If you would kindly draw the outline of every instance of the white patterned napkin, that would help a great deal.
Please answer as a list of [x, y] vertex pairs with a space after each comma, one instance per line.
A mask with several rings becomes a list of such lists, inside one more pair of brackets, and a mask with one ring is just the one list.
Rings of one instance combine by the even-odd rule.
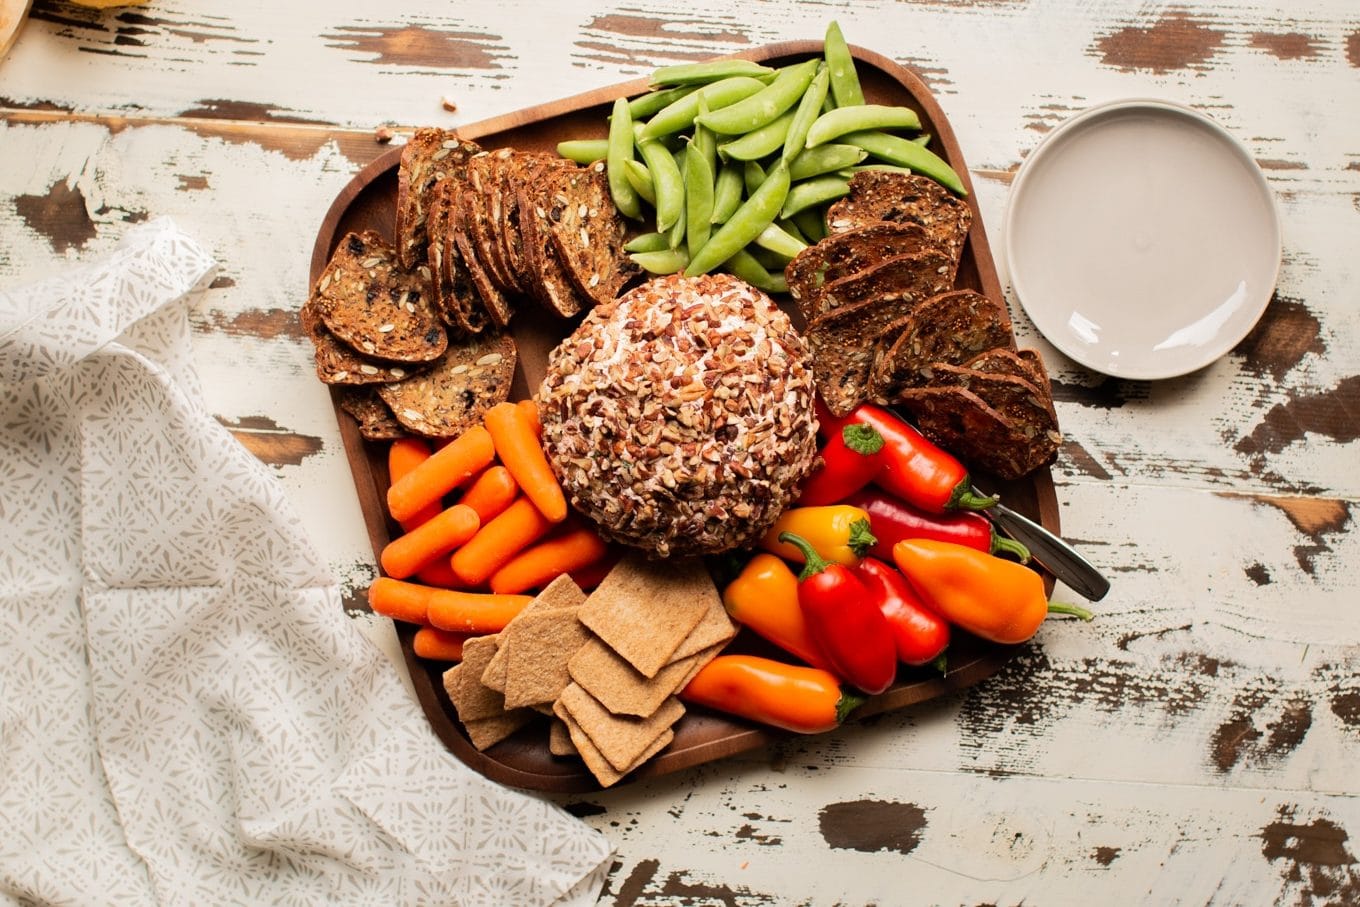
[[208, 254], [165, 219], [137, 227], [112, 257], [0, 298], [0, 827], [0, 894], [25, 902], [148, 904], [509, 904], [590, 903], [598, 896], [610, 847], [600, 835], [548, 802], [494, 784], [455, 760], [435, 738], [388, 661], [342, 613], [338, 590], [307, 543], [275, 478], [204, 410], [193, 374], [186, 309], [214, 267]]

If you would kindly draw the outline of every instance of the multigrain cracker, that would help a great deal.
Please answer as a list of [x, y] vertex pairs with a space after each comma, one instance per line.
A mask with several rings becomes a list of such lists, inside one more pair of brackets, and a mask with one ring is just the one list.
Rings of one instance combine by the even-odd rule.
[[707, 611], [713, 594], [713, 582], [699, 559], [651, 561], [641, 554], [628, 554], [613, 568], [580, 609], [579, 617], [584, 624], [643, 675], [653, 677], [667, 663]]
[[401, 381], [380, 385], [378, 392], [397, 420], [411, 432], [429, 437], [454, 437], [476, 424], [487, 410], [508, 398], [516, 367], [517, 349], [510, 335], [490, 332], [453, 341], [442, 359], [434, 368]]
[[685, 709], [678, 699], [670, 696], [655, 713], [644, 718], [625, 717], [614, 715], [578, 685], [570, 684], [563, 690], [559, 703], [587, 736], [614, 769], [621, 771], [627, 770], [655, 740], [683, 716]]
[[375, 388], [371, 386], [337, 386], [332, 390], [337, 396], [340, 407], [357, 421], [361, 436], [369, 440], [391, 440], [409, 436], [409, 432], [398, 422], [385, 402], [379, 397]]

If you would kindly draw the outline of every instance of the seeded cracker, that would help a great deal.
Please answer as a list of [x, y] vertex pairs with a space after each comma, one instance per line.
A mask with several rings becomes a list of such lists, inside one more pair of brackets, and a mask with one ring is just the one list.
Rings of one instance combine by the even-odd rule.
[[815, 318], [807, 325], [806, 334], [813, 356], [814, 378], [823, 401], [834, 416], [846, 416], [869, 396], [874, 365], [882, 347], [885, 332], [913, 309], [914, 301], [885, 296], [837, 308]]
[[931, 237], [932, 245], [945, 251], [958, 263], [972, 222], [972, 212], [967, 203], [956, 197], [934, 180], [921, 175], [871, 170], [855, 174], [850, 181], [848, 195], [828, 208], [827, 221], [831, 233], [843, 232], [877, 222], [914, 223], [924, 228]]
[[910, 305], [952, 289], [954, 281], [953, 266], [945, 253], [932, 247], [913, 253], [908, 253], [884, 260], [876, 265], [827, 283], [798, 303], [807, 321], [830, 311], [873, 299], [894, 299]]
[[627, 281], [637, 273], [637, 268], [623, 251], [626, 230], [622, 216], [612, 203], [602, 163], [597, 167], [553, 170], [548, 175], [552, 189], [548, 211], [549, 237], [565, 272], [581, 295], [598, 305], [612, 300]]
[[513, 339], [509, 335], [492, 333], [454, 341], [441, 362], [428, 372], [400, 381], [380, 386], [378, 392], [399, 422], [413, 432], [430, 437], [455, 437], [475, 424], [489, 408], [508, 399], [516, 365], [516, 350]]
[[389, 244], [375, 231], [351, 232], [341, 240], [317, 282], [311, 298], [317, 316], [338, 339], [362, 354], [394, 362], [423, 363], [439, 358], [448, 344], [445, 329], [433, 306], [429, 284], [419, 272], [401, 269]]
[[310, 299], [300, 309], [300, 323], [314, 345], [316, 370], [319, 379], [324, 383], [334, 385], [361, 385], [383, 383], [404, 379], [419, 369], [419, 365], [396, 365], [361, 356], [352, 348], [340, 342], [324, 325], [316, 313], [314, 304]]
[[415, 267], [425, 255], [428, 243], [427, 221], [433, 186], [447, 178], [461, 179], [468, 159], [482, 150], [474, 143], [460, 140], [454, 132], [426, 126], [416, 130], [402, 151], [398, 168], [398, 181], [396, 205], [396, 233], [401, 261], [407, 267]]
[[478, 334], [488, 326], [488, 315], [455, 241], [451, 221], [459, 181], [450, 179], [439, 181], [432, 191], [428, 216], [428, 264], [419, 266], [430, 269], [436, 307], [445, 323], [465, 334]]
[[802, 250], [790, 261], [785, 270], [790, 293], [796, 299], [808, 298], [823, 285], [867, 269], [888, 259], [930, 248], [930, 238], [923, 228], [915, 224], [884, 223], [873, 224], [840, 234], [834, 234]]
[[1012, 345], [1012, 337], [1007, 316], [998, 304], [985, 296], [972, 290], [959, 290], [936, 295], [918, 306], [897, 325], [889, 330], [897, 335], [885, 349], [876, 364], [873, 379], [873, 392], [878, 398], [893, 401], [902, 389], [923, 386], [930, 380], [925, 369], [933, 362], [959, 364], [983, 351]]
[[640, 554], [629, 554], [621, 560], [594, 591], [579, 611], [581, 621], [646, 677], [653, 677], [665, 665], [706, 612], [713, 593], [712, 581], [701, 561], [694, 559], [660, 562], [650, 561]]
[[615, 770], [626, 771], [655, 740], [684, 715], [685, 709], [678, 699], [671, 697], [654, 714], [644, 718], [616, 717], [578, 685], [571, 684], [562, 693], [559, 703]]
[[405, 437], [409, 434], [393, 415], [390, 409], [383, 401], [372, 386], [339, 386], [335, 390], [339, 395], [339, 406], [357, 421], [361, 436], [369, 440], [391, 440]]

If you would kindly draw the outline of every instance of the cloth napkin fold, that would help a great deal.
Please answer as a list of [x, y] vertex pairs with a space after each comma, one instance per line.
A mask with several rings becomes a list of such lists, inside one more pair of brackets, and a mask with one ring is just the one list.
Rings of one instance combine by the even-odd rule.
[[215, 268], [209, 254], [165, 219], [138, 226], [113, 255], [14, 293], [0, 293], [0, 808], [0, 895], [40, 902], [144, 904], [509, 904], [592, 903], [599, 893], [611, 848], [603, 837], [550, 803], [492, 783], [453, 758], [434, 736], [386, 657], [343, 615], [338, 588], [312, 550], [276, 479], [204, 410], [193, 368], [186, 311]]

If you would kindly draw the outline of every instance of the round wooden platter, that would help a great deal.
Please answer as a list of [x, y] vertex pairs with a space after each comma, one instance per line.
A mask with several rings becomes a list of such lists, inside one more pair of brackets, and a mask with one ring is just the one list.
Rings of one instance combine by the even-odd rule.
[[[579, 759], [554, 757], [547, 749], [547, 721], [537, 722], [481, 753], [469, 742], [443, 689], [442, 674], [449, 665], [417, 658], [412, 648], [413, 626], [397, 623], [401, 647], [419, 700], [435, 732], [458, 758], [491, 779], [520, 788], [565, 793], [598, 790], [598, 784]], [[1001, 301], [1003, 296], [966, 165], [951, 128], [937, 102], [918, 76], [880, 55], [858, 48], [851, 48], [868, 102], [911, 106], [920, 116], [923, 131], [933, 136], [930, 147], [949, 162], [967, 186], [974, 217], [956, 283]], [[610, 104], [619, 96], [632, 96], [649, 90], [645, 80], [635, 80], [460, 127], [459, 134], [489, 149], [552, 150], [562, 139], [604, 137]], [[363, 169], [337, 196], [322, 224], [314, 247], [309, 282], [314, 284], [339, 240], [351, 230], [372, 229], [394, 238], [396, 175], [401, 149], [395, 147]], [[675, 727], [674, 742], [625, 780], [665, 774], [766, 745], [785, 736], [784, 732], [693, 707]], [[949, 673], [903, 667], [894, 686], [868, 701], [850, 720], [924, 702], [978, 683], [999, 669], [1017, 651], [957, 633], [949, 649]], [[336, 414], [375, 556], [400, 529], [386, 516], [386, 445], [365, 442], [352, 418], [337, 406]], [[575, 326], [525, 302], [511, 325], [521, 358], [511, 395], [518, 400], [528, 396], [541, 380], [549, 351]], [[1060, 530], [1056, 495], [1050, 472], [1043, 468], [1020, 482], [1002, 482], [985, 475], [976, 476], [983, 488], [1000, 493], [1005, 503], [1056, 533]], [[737, 56], [777, 66], [823, 52], [820, 40], [771, 44]], [[732, 651], [765, 651], [763, 643], [744, 632], [729, 646]]]

